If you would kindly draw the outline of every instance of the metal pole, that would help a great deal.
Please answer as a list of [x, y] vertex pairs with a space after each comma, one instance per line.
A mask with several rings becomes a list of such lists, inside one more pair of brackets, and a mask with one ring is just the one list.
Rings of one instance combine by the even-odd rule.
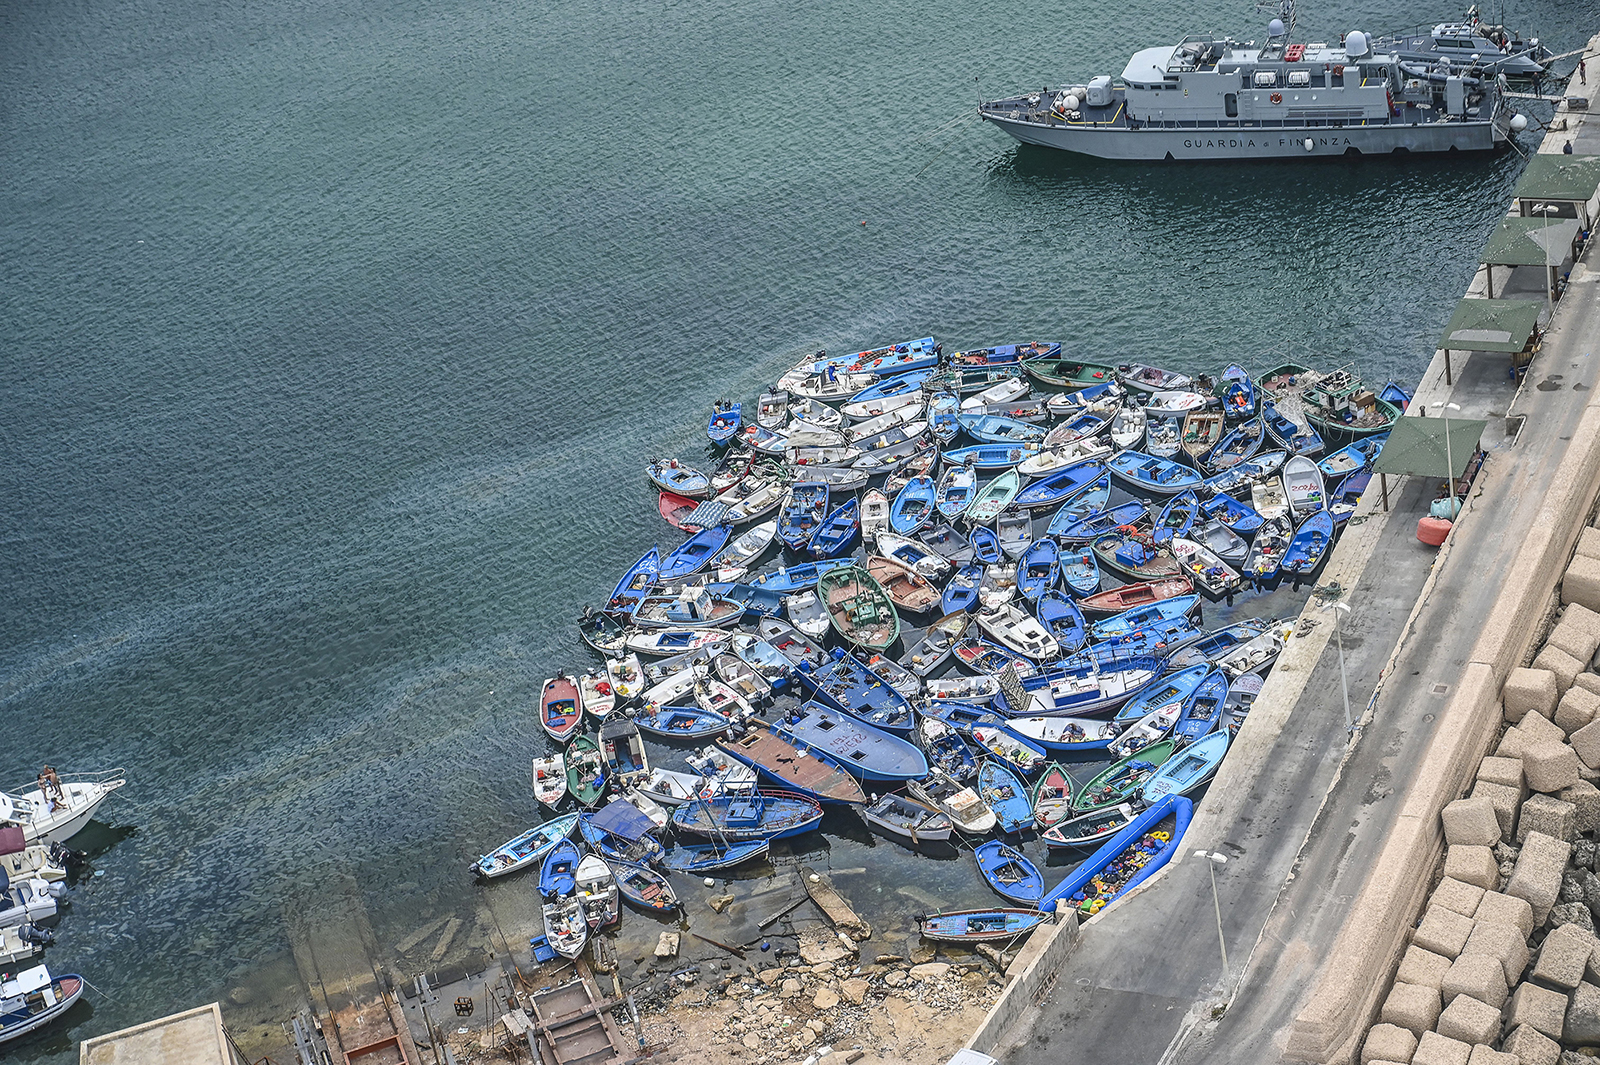
[[1342, 612], [1336, 603], [1334, 611], [1336, 618], [1336, 639], [1340, 669], [1344, 716], [1347, 732], [1354, 730], [1350, 710], [1345, 662], [1342, 646]]
[[1207, 861], [1211, 881], [1221, 957], [1223, 969], [1223, 979], [1225, 983], [1229, 973], [1229, 968], [1220, 913], [1220, 903], [1215, 878], [1215, 870], [1216, 864], [1208, 854]]
[[1447, 475], [1450, 497], [1450, 518], [1453, 523], [1457, 515], [1456, 504], [1457, 487], [1453, 464], [1453, 456], [1451, 448], [1450, 433], [1448, 414], [1443, 415], [1446, 437], [1447, 465]]

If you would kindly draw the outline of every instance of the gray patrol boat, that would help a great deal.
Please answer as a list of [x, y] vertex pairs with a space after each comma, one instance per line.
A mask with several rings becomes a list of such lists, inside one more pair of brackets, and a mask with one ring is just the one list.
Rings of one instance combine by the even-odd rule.
[[979, 103], [979, 115], [1020, 141], [1108, 159], [1147, 160], [1237, 160], [1301, 156], [1495, 150], [1527, 126], [1527, 119], [1509, 110], [1496, 77], [1456, 72], [1429, 77], [1411, 76], [1394, 53], [1376, 51], [1367, 33], [1351, 31], [1340, 45], [1290, 43], [1295, 15], [1292, 0], [1283, 0], [1262, 46], [1211, 35], [1188, 36], [1176, 45], [1142, 49], [1129, 60], [1118, 83], [1105, 74], [1076, 85]]

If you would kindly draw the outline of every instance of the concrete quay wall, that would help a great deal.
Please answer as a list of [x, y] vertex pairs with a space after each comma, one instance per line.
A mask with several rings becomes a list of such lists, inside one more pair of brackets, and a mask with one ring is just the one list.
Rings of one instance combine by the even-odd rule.
[[966, 1044], [966, 1048], [985, 1054], [993, 1054], [1005, 1034], [1043, 995], [1054, 981], [1078, 942], [1079, 926], [1077, 913], [1064, 903], [1058, 903], [1056, 921], [1034, 931], [1006, 969], [1007, 982], [1001, 994]]

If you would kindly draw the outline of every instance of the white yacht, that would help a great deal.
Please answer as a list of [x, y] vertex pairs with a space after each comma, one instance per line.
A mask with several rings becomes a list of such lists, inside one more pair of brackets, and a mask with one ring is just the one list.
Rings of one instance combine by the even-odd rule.
[[27, 791], [20, 789], [0, 793], [0, 826], [15, 825], [22, 827], [25, 841], [30, 844], [64, 842], [83, 829], [110, 795], [126, 783], [120, 768], [91, 774], [70, 774], [59, 777], [59, 783], [52, 786], [48, 795], [38, 785]]

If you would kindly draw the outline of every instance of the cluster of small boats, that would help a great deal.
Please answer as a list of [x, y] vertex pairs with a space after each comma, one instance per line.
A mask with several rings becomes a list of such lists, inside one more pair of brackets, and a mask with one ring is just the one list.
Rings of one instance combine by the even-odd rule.
[[[706, 428], [714, 459], [704, 470], [674, 457], [647, 466], [663, 520], [686, 534], [675, 546], [647, 550], [578, 626], [601, 663], [545, 682], [538, 715], [554, 746], [532, 762], [535, 796], [553, 811], [570, 801], [582, 808], [531, 830], [476, 863], [486, 878], [538, 864], [552, 947], [570, 949], [605, 916], [552, 874], [582, 861], [638, 907], [657, 911], [675, 904], [669, 875], [722, 869], [763, 856], [772, 841], [816, 829], [827, 807], [855, 809], [872, 830], [912, 848], [964, 840], [989, 886], [1019, 908], [934, 915], [922, 924], [927, 937], [967, 939], [1014, 935], [1048, 894], [1044, 875], [1020, 847], [1037, 836], [1052, 850], [1093, 850], [1139, 829], [1076, 895], [1089, 913], [1176, 837], [1144, 819], [1200, 790], [1216, 772], [1290, 630], [1284, 623], [1257, 618], [1206, 629], [1202, 604], [1316, 579], [1407, 396], [1393, 385], [1374, 395], [1347, 369], [1324, 374], [1290, 363], [1257, 376], [1230, 365], [1214, 381], [1151, 365], [1086, 363], [1046, 341], [947, 353], [930, 337], [868, 351], [803, 358], [752, 406], [719, 400]], [[688, 744], [687, 771], [649, 765], [655, 744]]]
[[53, 1022], [67, 1012], [83, 994], [87, 981], [75, 974], [55, 976], [43, 962], [13, 970], [15, 963], [30, 961], [54, 942], [61, 898], [65, 895], [71, 870], [85, 856], [67, 847], [67, 842], [87, 825], [104, 801], [126, 782], [119, 770], [64, 778], [48, 767], [34, 787], [0, 792], [0, 971], [0, 1044], [18, 1039]]

